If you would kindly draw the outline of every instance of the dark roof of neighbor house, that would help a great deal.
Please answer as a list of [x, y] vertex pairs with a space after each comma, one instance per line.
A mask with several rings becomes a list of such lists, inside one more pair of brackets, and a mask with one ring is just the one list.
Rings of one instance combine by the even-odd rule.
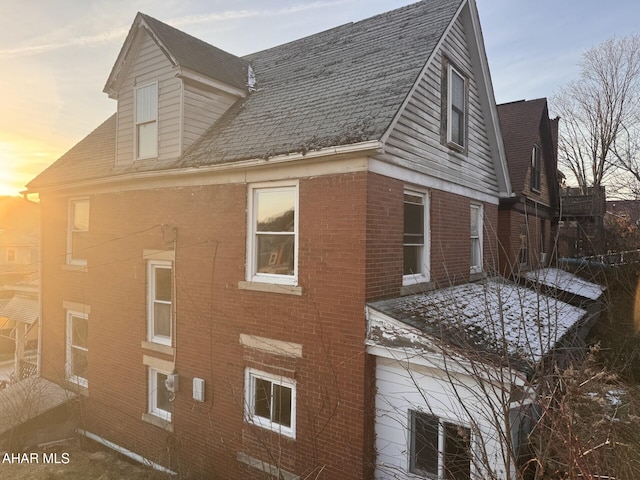
[[506, 155], [509, 173], [513, 190], [519, 195], [522, 193], [529, 168], [531, 164], [531, 154], [534, 144], [539, 143], [541, 121], [546, 114], [548, 118], [546, 97], [527, 101], [522, 100], [498, 105], [497, 107]]
[[395, 323], [377, 319], [369, 327], [368, 344], [389, 347], [410, 347], [425, 348], [421, 344], [426, 336], [437, 340], [466, 355], [476, 351], [485, 356], [486, 360], [515, 361], [519, 367], [530, 368], [539, 362], [560, 343], [567, 334], [586, 317], [586, 311], [531, 289], [498, 279], [488, 279], [483, 282], [466, 284], [423, 293], [370, 303], [368, 307], [396, 321]]
[[[380, 139], [387, 130], [459, 8], [467, 0], [427, 0], [357, 22], [348, 24], [244, 57], [253, 67], [257, 82], [257, 89], [226, 112], [182, 157], [170, 162], [140, 162], [128, 167], [114, 167], [115, 120], [113, 116], [69, 151], [54, 164], [29, 183], [29, 189], [60, 185], [134, 171], [194, 167], [253, 159]], [[146, 16], [143, 17], [167, 46], [172, 45], [182, 62], [193, 67], [200, 57], [186, 55], [193, 44], [201, 46], [200, 55], [206, 50], [202, 43]]]

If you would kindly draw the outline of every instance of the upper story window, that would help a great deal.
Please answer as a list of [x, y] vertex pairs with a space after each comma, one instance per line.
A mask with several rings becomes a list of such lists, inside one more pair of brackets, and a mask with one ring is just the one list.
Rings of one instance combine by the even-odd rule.
[[470, 210], [470, 228], [471, 250], [470, 261], [471, 273], [478, 273], [482, 271], [483, 265], [482, 266], [483, 261], [482, 234], [483, 230], [482, 221], [482, 207], [479, 205], [471, 205]]
[[447, 126], [446, 139], [449, 146], [458, 150], [466, 149], [467, 104], [467, 78], [449, 63], [447, 69], [447, 111], [446, 115], [447, 119]]
[[67, 264], [76, 265], [86, 265], [86, 241], [89, 229], [89, 199], [70, 199], [68, 206], [68, 216], [67, 243], [66, 254]]
[[67, 320], [66, 365], [67, 380], [84, 387], [88, 387], [88, 348], [87, 343], [89, 323], [87, 314], [73, 311], [67, 311]]
[[462, 480], [471, 478], [471, 432], [469, 428], [452, 423], [446, 422], [436, 416], [420, 412], [410, 411], [410, 418], [411, 429], [410, 436], [410, 472], [434, 479], [451, 479]]
[[295, 438], [296, 398], [296, 388], [294, 380], [247, 368], [246, 375], [245, 394], [246, 416], [248, 420], [257, 425], [277, 432], [287, 436]]
[[404, 191], [404, 223], [403, 246], [403, 284], [407, 285], [423, 281], [428, 281], [429, 277], [429, 259], [428, 236], [429, 232], [428, 209], [428, 196], [424, 193], [409, 191]]
[[172, 278], [173, 274], [172, 265], [171, 261], [151, 260], [148, 263], [148, 332], [148, 341], [170, 346], [172, 342], [172, 302], [173, 282]]
[[532, 150], [531, 161], [531, 189], [538, 192], [540, 191], [541, 183], [541, 151], [539, 147], [535, 145]]
[[283, 184], [271, 186], [254, 186], [250, 187], [247, 268], [247, 280], [265, 282], [295, 285], [297, 281], [297, 272], [298, 192], [297, 184]]
[[157, 120], [158, 108], [158, 85], [156, 83], [135, 88], [135, 128], [136, 158], [139, 159], [157, 157], [158, 151], [158, 124]]

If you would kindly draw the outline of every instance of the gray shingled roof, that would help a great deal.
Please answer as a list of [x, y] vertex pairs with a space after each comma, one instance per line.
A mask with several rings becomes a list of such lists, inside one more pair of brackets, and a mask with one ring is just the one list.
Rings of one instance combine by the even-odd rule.
[[[258, 158], [380, 139], [388, 128], [463, 0], [427, 0], [358, 22], [345, 25], [245, 57], [253, 66], [257, 81], [257, 91], [237, 103], [220, 119], [178, 160], [161, 165], [140, 163], [128, 168], [115, 170], [113, 149], [115, 120], [113, 116], [28, 185], [30, 189], [113, 175], [130, 171], [202, 166]], [[149, 24], [170, 44], [178, 31], [144, 15]], [[200, 62], [195, 55], [192, 59], [186, 60], [186, 44], [174, 47], [184, 62]]]
[[210, 78], [218, 80], [232, 86], [242, 89], [247, 87], [247, 77], [248, 61], [233, 55], [144, 14], [139, 14], [150, 27], [161, 42], [167, 49], [180, 66], [202, 74]]
[[[414, 295], [370, 303], [369, 307], [429, 336], [462, 350], [476, 350], [488, 355], [488, 359], [494, 356], [501, 360], [515, 359], [531, 366], [536, 364], [548, 353], [577, 325], [586, 317], [586, 311], [536, 291], [501, 280], [489, 279], [481, 283], [471, 283]], [[370, 326], [369, 343], [392, 347], [404, 343], [411, 344], [417, 340], [411, 330], [388, 326], [383, 323]]]

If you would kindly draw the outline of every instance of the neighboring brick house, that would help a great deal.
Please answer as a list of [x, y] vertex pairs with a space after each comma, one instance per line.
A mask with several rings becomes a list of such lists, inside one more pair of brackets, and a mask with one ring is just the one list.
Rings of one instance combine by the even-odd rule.
[[597, 188], [588, 187], [585, 193], [578, 187], [566, 187], [562, 189], [560, 198], [561, 202], [559, 211], [558, 230], [558, 258], [567, 258], [601, 255], [607, 252], [605, 237], [606, 191], [604, 185]]
[[204, 478], [256, 478], [264, 473], [288, 478], [371, 479], [375, 468], [375, 426], [376, 356], [367, 354], [365, 306], [369, 302], [482, 278], [496, 266], [498, 205], [511, 191], [477, 10], [473, 0], [429, 0], [241, 58], [231, 55], [145, 15], [137, 15], [104, 89], [117, 103], [117, 112], [29, 184], [29, 193], [39, 193], [43, 217], [41, 375], [84, 394], [82, 434], [160, 468]]
[[559, 201], [559, 189], [557, 177], [557, 131], [559, 118], [550, 119], [548, 113], [547, 99], [541, 98], [528, 101], [519, 101], [498, 105], [498, 110], [512, 188], [514, 193], [514, 197], [501, 199], [499, 211], [499, 228], [498, 235], [500, 243], [499, 255], [500, 273], [506, 277], [523, 270], [527, 270], [548, 264], [554, 248], [552, 234], [555, 230], [554, 220], [557, 216]]

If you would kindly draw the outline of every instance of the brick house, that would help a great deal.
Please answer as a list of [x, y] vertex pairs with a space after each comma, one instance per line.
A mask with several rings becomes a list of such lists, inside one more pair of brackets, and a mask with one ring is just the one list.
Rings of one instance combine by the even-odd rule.
[[557, 131], [559, 119], [550, 119], [548, 113], [547, 99], [542, 98], [528, 101], [519, 101], [498, 105], [498, 110], [512, 188], [514, 193], [514, 197], [501, 199], [499, 210], [499, 228], [498, 235], [500, 243], [499, 260], [501, 274], [505, 276], [524, 270], [529, 270], [547, 264], [553, 251], [553, 234], [559, 206], [559, 188], [557, 178]]
[[79, 429], [86, 436], [161, 469], [207, 478], [252, 478], [277, 474], [284, 478], [372, 478], [376, 467], [375, 426], [376, 356], [367, 353], [366, 303], [452, 284], [464, 284], [496, 269], [498, 206], [501, 198], [509, 198], [511, 189], [477, 10], [473, 0], [429, 0], [240, 58], [220, 50], [148, 16], [138, 13], [106, 84], [105, 92], [117, 101], [117, 112], [27, 185], [30, 193], [40, 193], [42, 216], [42, 318], [40, 375], [80, 393], [84, 399]]

